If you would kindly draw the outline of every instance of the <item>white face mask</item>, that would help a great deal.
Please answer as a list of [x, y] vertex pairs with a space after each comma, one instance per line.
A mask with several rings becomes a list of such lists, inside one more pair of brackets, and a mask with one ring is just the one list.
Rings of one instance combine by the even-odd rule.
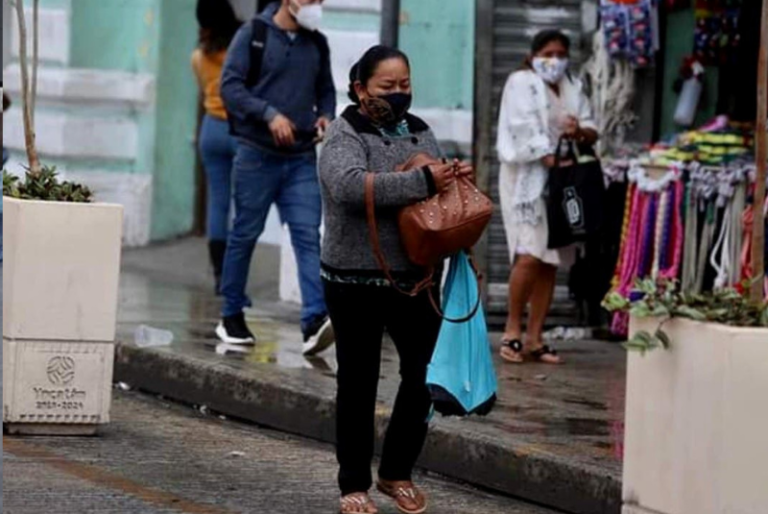
[[559, 83], [564, 77], [569, 65], [569, 59], [555, 58], [535, 57], [532, 61], [532, 65], [535, 72], [546, 82], [553, 85]]
[[299, 25], [304, 28], [311, 31], [315, 31], [319, 29], [321, 24], [323, 12], [322, 5], [318, 3], [306, 5], [302, 5], [292, 1], [293, 8], [291, 12]]

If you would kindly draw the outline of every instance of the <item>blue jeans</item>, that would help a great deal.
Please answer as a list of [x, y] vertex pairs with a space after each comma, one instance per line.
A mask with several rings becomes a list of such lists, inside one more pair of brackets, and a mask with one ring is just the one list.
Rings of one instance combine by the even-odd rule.
[[320, 250], [321, 198], [314, 153], [295, 156], [284, 156], [267, 153], [246, 144], [238, 144], [234, 167], [235, 222], [227, 243], [222, 280], [222, 291], [225, 301], [222, 315], [229, 316], [240, 313], [249, 303], [245, 290], [252, 254], [256, 243], [263, 231], [271, 205], [276, 202], [282, 222], [288, 224], [297, 264], [302, 301], [301, 323], [304, 330], [316, 318], [327, 313], [320, 273]]
[[199, 141], [199, 150], [207, 178], [207, 236], [210, 241], [226, 241], [228, 237], [232, 197], [231, 179], [236, 149], [236, 141], [229, 133], [228, 122], [205, 114], [202, 124]]

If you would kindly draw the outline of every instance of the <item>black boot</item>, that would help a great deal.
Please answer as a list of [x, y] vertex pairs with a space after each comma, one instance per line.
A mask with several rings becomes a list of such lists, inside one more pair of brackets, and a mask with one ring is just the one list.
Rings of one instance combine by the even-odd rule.
[[209, 252], [211, 264], [214, 273], [215, 281], [215, 293], [218, 297], [221, 293], [221, 278], [223, 270], [223, 265], [226, 248], [226, 241], [211, 240], [209, 243]]

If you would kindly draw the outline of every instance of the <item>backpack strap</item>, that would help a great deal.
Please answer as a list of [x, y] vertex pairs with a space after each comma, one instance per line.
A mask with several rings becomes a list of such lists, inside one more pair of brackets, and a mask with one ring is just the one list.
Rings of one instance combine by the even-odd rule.
[[[250, 89], [258, 83], [260, 79], [263, 61], [266, 50], [266, 46], [268, 33], [268, 24], [258, 17], [255, 17], [252, 21], [252, 35], [250, 45], [250, 62], [248, 74], [246, 80], [246, 87]], [[321, 65], [321, 70], [331, 66], [330, 57], [330, 48], [326, 37], [318, 31], [308, 32], [313, 42], [317, 47], [320, 53]], [[322, 80], [322, 73], [317, 75], [316, 84], [316, 90], [319, 96]]]
[[330, 50], [327, 38], [319, 31], [313, 31], [309, 33], [312, 40], [318, 49], [320, 54], [320, 71], [317, 75], [316, 80], [316, 97], [319, 98], [322, 86], [323, 70], [331, 67]]
[[246, 80], [246, 87], [250, 89], [258, 83], [261, 75], [262, 65], [265, 53], [268, 31], [268, 25], [262, 20], [257, 17], [252, 20], [252, 35], [250, 45], [250, 62], [248, 74]]

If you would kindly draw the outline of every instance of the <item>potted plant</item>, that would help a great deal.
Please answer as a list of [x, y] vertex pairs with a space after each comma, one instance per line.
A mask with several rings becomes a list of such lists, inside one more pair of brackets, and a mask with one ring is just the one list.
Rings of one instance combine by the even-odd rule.
[[33, 54], [31, 67], [27, 55], [27, 33], [23, 0], [14, 0], [19, 28], [23, 118], [28, 165], [26, 176], [20, 180], [3, 172], [4, 250], [3, 283], [3, 424], [7, 432], [33, 434], [93, 434], [99, 425], [109, 421], [122, 228], [122, 206], [94, 203], [90, 192], [85, 186], [57, 180], [55, 169], [40, 164], [35, 142], [34, 119], [37, 58], [37, 0], [33, 4]]
[[757, 168], [752, 266], [756, 276], [743, 290], [725, 289], [704, 295], [683, 294], [674, 282], [640, 281], [628, 299], [614, 293], [604, 301], [608, 309], [630, 312], [626, 406], [623, 487], [624, 514], [763, 514], [768, 511], [765, 465], [768, 460], [768, 407], [768, 306], [764, 297], [764, 236], [762, 210], [765, 200], [767, 149], [766, 142], [766, 114], [768, 106], [768, 4], [764, 2], [758, 80], [758, 112], [756, 128]]
[[768, 409], [764, 408], [768, 391], [768, 303], [754, 301], [735, 289], [720, 290], [707, 295], [688, 295], [678, 292], [675, 282], [659, 283], [649, 279], [638, 284], [633, 301], [612, 294], [605, 302], [608, 309], [629, 311], [631, 316], [627, 381], [623, 484], [624, 514], [668, 514], [763, 513], [768, 505], [768, 490], [765, 486], [764, 464], [768, 459]]

